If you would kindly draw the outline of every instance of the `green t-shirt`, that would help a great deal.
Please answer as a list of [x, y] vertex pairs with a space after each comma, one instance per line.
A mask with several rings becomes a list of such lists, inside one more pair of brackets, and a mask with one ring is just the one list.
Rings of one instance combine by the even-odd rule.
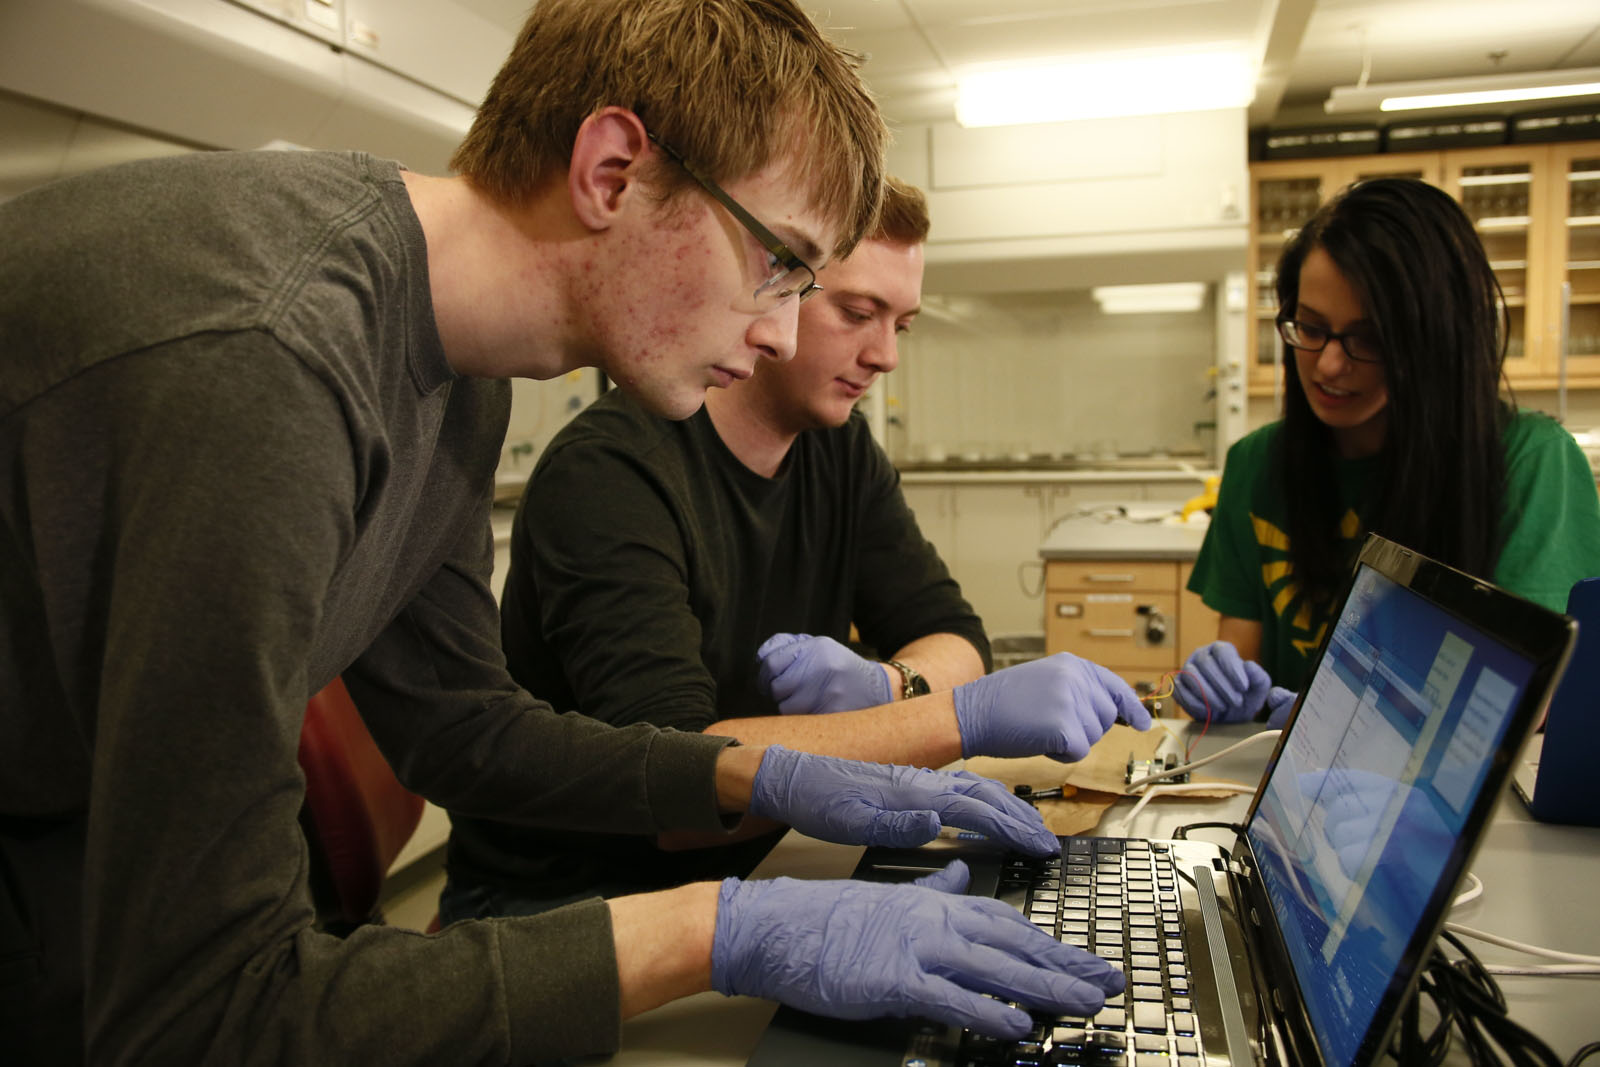
[[[1262, 623], [1261, 662], [1277, 684], [1298, 690], [1306, 680], [1311, 661], [1324, 636], [1333, 605], [1313, 605], [1304, 594], [1291, 571], [1285, 500], [1269, 469], [1281, 423], [1272, 423], [1244, 437], [1229, 449], [1217, 506], [1187, 587], [1223, 615]], [[1521, 411], [1505, 432], [1507, 479], [1503, 521], [1507, 537], [1491, 581], [1554, 610], [1564, 610], [1571, 585], [1581, 578], [1600, 575], [1600, 500], [1588, 461], [1569, 433], [1547, 416]], [[1367, 531], [1363, 517], [1376, 494], [1379, 458], [1335, 461], [1341, 536], [1352, 555]]]

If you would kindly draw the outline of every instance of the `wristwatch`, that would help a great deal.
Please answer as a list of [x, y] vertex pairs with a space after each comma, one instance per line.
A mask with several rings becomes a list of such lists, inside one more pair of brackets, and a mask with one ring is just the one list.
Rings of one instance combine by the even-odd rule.
[[883, 662], [899, 672], [902, 682], [900, 699], [906, 700], [929, 694], [931, 690], [929, 683], [920, 673], [913, 668], [899, 661], [891, 659]]

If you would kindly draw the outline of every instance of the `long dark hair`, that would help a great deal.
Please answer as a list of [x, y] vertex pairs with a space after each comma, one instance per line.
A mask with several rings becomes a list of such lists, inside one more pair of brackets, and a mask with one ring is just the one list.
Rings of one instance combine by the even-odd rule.
[[[1388, 393], [1386, 430], [1379, 458], [1377, 493], [1363, 518], [1368, 529], [1477, 576], [1490, 577], [1504, 541], [1499, 518], [1506, 482], [1502, 434], [1511, 412], [1499, 395], [1507, 332], [1500, 286], [1470, 219], [1452, 197], [1422, 181], [1385, 178], [1356, 183], [1325, 204], [1286, 247], [1279, 260], [1276, 285], [1280, 310], [1295, 312], [1301, 267], [1312, 248], [1322, 248], [1358, 295], [1380, 346]], [[1286, 496], [1291, 558], [1297, 582], [1315, 601], [1334, 596], [1342, 585], [1350, 562], [1340, 542], [1333, 434], [1313, 413], [1291, 359], [1285, 358], [1284, 416], [1276, 453], [1276, 477]]]

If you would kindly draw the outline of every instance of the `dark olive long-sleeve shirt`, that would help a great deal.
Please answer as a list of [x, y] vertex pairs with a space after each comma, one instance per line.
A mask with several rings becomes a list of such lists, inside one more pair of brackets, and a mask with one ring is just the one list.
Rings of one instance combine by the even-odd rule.
[[359, 155], [222, 152], [130, 165], [55, 184], [0, 205], [0, 1047], [28, 1062], [509, 1063], [613, 1047], [618, 1034], [617, 975], [607, 909], [592, 904], [532, 919], [459, 924], [434, 937], [376, 926], [342, 941], [313, 931], [296, 749], [307, 697], [342, 674], [382, 750], [408, 786], [442, 805], [533, 824], [631, 832], [718, 827], [712, 767], [725, 740], [557, 715], [510, 680], [499, 649], [487, 508], [510, 405], [507, 384], [456, 377], [446, 362], [433, 321], [425, 244], [397, 166]]

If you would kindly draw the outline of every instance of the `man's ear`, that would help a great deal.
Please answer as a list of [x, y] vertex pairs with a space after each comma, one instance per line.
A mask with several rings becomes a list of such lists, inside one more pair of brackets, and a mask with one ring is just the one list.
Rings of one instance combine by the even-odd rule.
[[636, 194], [641, 170], [651, 151], [646, 129], [637, 115], [622, 107], [610, 106], [597, 111], [583, 121], [575, 138], [568, 176], [569, 195], [577, 218], [589, 229], [598, 231], [609, 228], [620, 213], [627, 198]]

